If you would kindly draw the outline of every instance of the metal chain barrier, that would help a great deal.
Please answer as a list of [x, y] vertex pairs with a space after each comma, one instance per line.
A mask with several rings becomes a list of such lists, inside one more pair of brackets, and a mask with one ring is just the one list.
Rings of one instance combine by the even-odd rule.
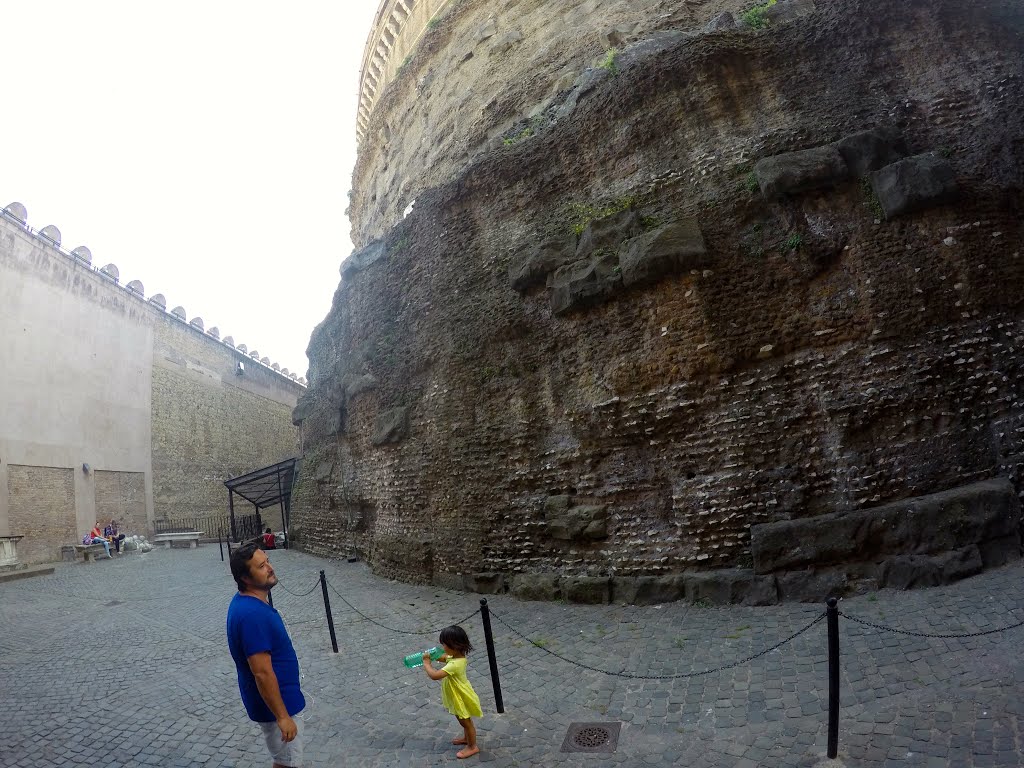
[[293, 592], [279, 582], [274, 588], [283, 590], [285, 592], [296, 597], [305, 597], [309, 595], [321, 585], [318, 579], [310, 589], [302, 593], [297, 593]]
[[1024, 621], [998, 628], [970, 633], [925, 633], [895, 628], [875, 623], [846, 614], [840, 611], [838, 615], [859, 624], [876, 629], [893, 633], [923, 638], [948, 639], [968, 638], [985, 636], [1024, 626]]
[[[364, 619], [386, 630], [400, 634], [413, 635], [429, 635], [439, 633], [442, 627], [433, 630], [421, 631], [412, 631], [395, 628], [384, 624], [368, 616], [360, 611], [345, 598], [328, 580], [327, 583], [330, 588], [345, 605], [354, 612]], [[471, 619], [481, 612], [477, 609], [460, 621], [455, 623], [460, 625]]]
[[513, 627], [499, 615], [491, 611], [491, 615], [513, 633], [537, 648], [563, 661], [587, 670], [607, 675], [632, 679], [649, 680], [662, 680], [698, 677], [712, 674], [734, 668], [765, 655], [783, 646], [809, 630], [827, 616], [824, 612], [819, 615], [808, 624], [779, 642], [754, 654], [713, 669], [691, 672], [661, 675], [645, 675], [623, 672], [614, 672], [593, 667], [573, 660], [561, 655], [550, 649], [531, 640], [523, 633]]

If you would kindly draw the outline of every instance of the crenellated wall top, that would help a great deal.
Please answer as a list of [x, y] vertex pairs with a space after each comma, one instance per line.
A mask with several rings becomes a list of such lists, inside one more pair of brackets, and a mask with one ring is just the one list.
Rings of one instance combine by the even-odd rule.
[[[201, 317], [196, 316], [189, 320], [183, 307], [177, 306], [168, 312], [165, 297], [159, 292], [146, 299], [143, 283], [138, 280], [132, 280], [125, 284], [121, 282], [119, 270], [115, 264], [110, 263], [100, 268], [93, 266], [91, 250], [84, 246], [79, 246], [69, 252], [61, 247], [59, 229], [53, 225], [48, 225], [37, 231], [28, 225], [27, 209], [21, 203], [15, 202], [0, 210], [0, 222], [7, 222], [28, 234], [43, 246], [58, 251], [61, 255], [125, 292], [130, 298], [146, 304], [155, 310], [189, 327], [214, 343], [223, 344], [245, 353], [245, 345], [235, 346], [231, 336], [221, 338], [218, 327], [205, 328]], [[270, 371], [304, 387], [308, 384], [305, 379], [278, 367], [267, 358], [253, 360]]]

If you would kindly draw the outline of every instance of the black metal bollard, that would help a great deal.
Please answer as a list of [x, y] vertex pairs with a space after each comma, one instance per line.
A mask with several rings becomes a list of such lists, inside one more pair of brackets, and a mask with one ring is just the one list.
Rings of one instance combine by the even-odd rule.
[[829, 682], [829, 706], [827, 755], [829, 759], [836, 759], [838, 750], [839, 692], [840, 677], [839, 660], [839, 640], [837, 598], [829, 598], [827, 602], [828, 660]]
[[218, 541], [220, 552], [220, 556], [222, 563], [224, 560], [223, 541], [222, 530], [220, 527], [218, 530]]
[[329, 631], [332, 643], [333, 653], [338, 653], [339, 651], [327, 588], [327, 584], [324, 570], [320, 570], [320, 579]]
[[230, 536], [225, 536], [227, 548], [228, 555], [229, 559], [231, 555], [231, 541]]
[[504, 713], [504, 709], [497, 664], [488, 604], [486, 598], [481, 598], [480, 602], [481, 606], [481, 614], [491, 676], [495, 699], [496, 709], [498, 714]]

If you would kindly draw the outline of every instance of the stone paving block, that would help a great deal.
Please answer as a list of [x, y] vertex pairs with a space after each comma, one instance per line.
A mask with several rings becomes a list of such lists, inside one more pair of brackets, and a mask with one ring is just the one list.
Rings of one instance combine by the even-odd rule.
[[[478, 616], [464, 623], [478, 649], [470, 657], [470, 676], [486, 709], [478, 725], [484, 761], [491, 766], [612, 765], [763, 766], [812, 766], [824, 756], [827, 665], [824, 621], [777, 650], [723, 671], [661, 680], [632, 679], [575, 667], [545, 650], [611, 673], [687, 675], [734, 663], [773, 645], [818, 615], [820, 607], [791, 604], [769, 607], [628, 606], [526, 603], [505, 594], [490, 598], [506, 714], [496, 715]], [[57, 568], [52, 576], [0, 585], [0, 699], [18, 702], [9, 712], [9, 748], [0, 754], [1, 768], [20, 765], [216, 766], [265, 764], [260, 731], [244, 717], [224, 639], [224, 614], [234, 586], [215, 549], [207, 560], [173, 549], [120, 560], [103, 569]], [[479, 597], [430, 586], [412, 586], [375, 579], [362, 565], [324, 561], [292, 551], [271, 554], [281, 580], [274, 602], [292, 631], [310, 704], [303, 718], [310, 766], [432, 766], [452, 764], [456, 722], [440, 708], [438, 685], [400, 663], [403, 655], [436, 642], [436, 630], [477, 610]], [[930, 639], [888, 634], [842, 619], [842, 706], [840, 744], [850, 765], [904, 765], [1020, 765], [1024, 666], [1019, 660], [1024, 628], [973, 639]], [[1024, 620], [1018, 562], [948, 586], [906, 593], [889, 590], [841, 602], [844, 613], [920, 632], [974, 631]], [[570, 722], [603, 720], [627, 722], [616, 754], [579, 756], [557, 752]], [[332, 596], [341, 655], [332, 654], [319, 592], [297, 597], [316, 582], [320, 568], [349, 602], [380, 625], [421, 634], [400, 634], [371, 623]], [[83, 687], [80, 670], [98, 658], [119, 660], [110, 674]], [[112, 593], [123, 603], [115, 612], [99, 610]], [[98, 734], [113, 745], [96, 749], [88, 737]]]

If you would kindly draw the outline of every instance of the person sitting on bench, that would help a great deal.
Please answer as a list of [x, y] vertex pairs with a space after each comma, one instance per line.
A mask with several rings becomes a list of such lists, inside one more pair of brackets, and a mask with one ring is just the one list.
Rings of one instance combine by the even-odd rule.
[[276, 549], [276, 539], [270, 527], [267, 527], [263, 536], [263, 544], [262, 548], [265, 550], [271, 550]]
[[116, 521], [112, 518], [104, 529], [104, 537], [110, 542], [114, 543], [117, 553], [120, 554], [120, 544], [125, 538], [125, 534], [119, 534]]
[[108, 558], [112, 558], [110, 551], [109, 543], [106, 538], [104, 538], [100, 530], [98, 521], [90, 532], [83, 539], [83, 544], [102, 544]]

